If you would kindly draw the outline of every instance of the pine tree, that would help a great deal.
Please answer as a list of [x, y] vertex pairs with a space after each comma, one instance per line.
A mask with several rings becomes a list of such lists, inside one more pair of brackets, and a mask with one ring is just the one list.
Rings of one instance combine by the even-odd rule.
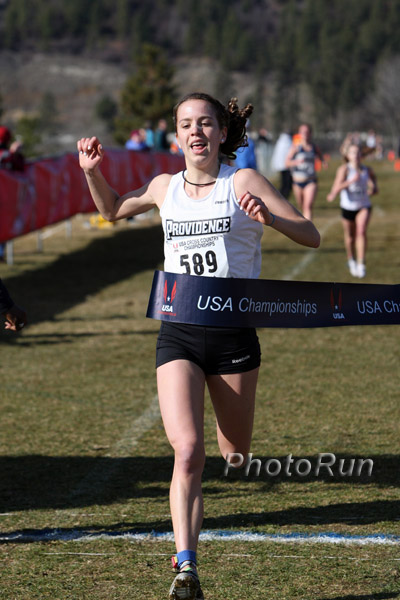
[[317, 4], [319, 0], [307, 0], [304, 7], [303, 12], [300, 18], [296, 45], [298, 57], [298, 64], [303, 77], [306, 77], [309, 71], [318, 59], [318, 49], [316, 43], [315, 43], [318, 38], [318, 32], [320, 24], [318, 18], [318, 11]]
[[205, 33], [204, 42], [204, 49], [206, 56], [216, 59], [219, 57], [220, 49], [220, 34], [218, 25], [214, 21], [207, 29]]
[[378, 55], [382, 54], [387, 44], [387, 33], [386, 29], [387, 9], [386, 3], [381, 0], [370, 0], [370, 12], [367, 18], [360, 28], [358, 43], [361, 47], [363, 51], [363, 57], [366, 62], [373, 66], [377, 61]]
[[193, 8], [188, 17], [188, 23], [186, 33], [184, 37], [184, 49], [185, 53], [190, 54], [196, 54], [198, 47], [199, 47], [200, 33], [206, 29], [204, 20], [202, 15], [200, 3], [194, 3]]
[[14, 48], [20, 41], [22, 37], [23, 32], [21, 30], [21, 21], [25, 20], [21, 16], [21, 11], [23, 8], [21, 2], [15, 1], [14, 3], [10, 3], [7, 7], [5, 14], [4, 37], [4, 44], [6, 48]]
[[173, 82], [174, 70], [162, 51], [159, 47], [149, 44], [144, 44], [137, 60], [137, 70], [135, 74], [128, 78], [121, 93], [119, 114], [115, 122], [116, 127], [115, 134], [115, 140], [122, 144], [128, 139], [130, 131], [134, 128], [142, 127], [145, 121], [155, 122], [162, 118], [171, 119], [172, 108], [176, 101], [176, 97]]
[[136, 58], [140, 55], [143, 45], [147, 43], [155, 36], [150, 24], [150, 20], [151, 6], [143, 4], [134, 10], [130, 22], [129, 38], [131, 54], [133, 62], [136, 62]]
[[283, 10], [278, 38], [279, 42], [276, 49], [275, 60], [275, 73], [276, 77], [274, 111], [274, 122], [276, 130], [281, 130], [282, 127], [293, 126], [299, 118], [299, 103], [298, 88], [300, 79], [296, 49], [296, 43], [298, 28], [297, 12], [295, 0], [290, 0], [288, 6]]
[[45, 133], [49, 135], [54, 135], [58, 128], [58, 119], [59, 113], [58, 111], [56, 98], [52, 92], [46, 91], [42, 96], [41, 102], [39, 108], [39, 120], [40, 130]]
[[[91, 0], [70, 0], [64, 4], [64, 12], [66, 20], [67, 30], [68, 34], [79, 37], [83, 36], [86, 32], [88, 24], [87, 20], [87, 16], [90, 12], [92, 3]], [[97, 0], [95, 1], [101, 3], [101, 0]]]
[[399, 34], [400, 28], [400, 0], [389, 0], [388, 7], [388, 13], [385, 21], [386, 27], [387, 42], [387, 46], [388, 52], [392, 55], [400, 54], [400, 38]]
[[255, 50], [253, 41], [253, 37], [245, 30], [240, 33], [236, 45], [235, 59], [234, 62], [234, 68], [240, 70], [244, 70], [253, 69], [256, 64], [254, 60], [254, 54]]
[[38, 36], [41, 49], [44, 51], [49, 50], [51, 39], [60, 32], [54, 30], [54, 24], [56, 21], [53, 8], [47, 1], [39, 0], [35, 17], [34, 25], [36, 34]]
[[95, 115], [101, 120], [105, 122], [108, 131], [112, 131], [114, 127], [114, 120], [117, 114], [118, 107], [115, 101], [108, 95], [104, 95], [97, 103], [95, 107]]
[[327, 124], [331, 118], [335, 116], [338, 105], [338, 99], [344, 75], [337, 60], [337, 46], [335, 38], [330, 31], [331, 25], [326, 21], [320, 30], [319, 43], [319, 65], [314, 70], [310, 77], [310, 86], [313, 94], [315, 111], [317, 119], [321, 126]]
[[130, 21], [129, 0], [117, 0], [116, 9], [116, 30], [117, 36], [120, 40], [124, 40], [131, 34], [130, 27]]
[[101, 2], [96, 2], [91, 5], [88, 17], [87, 31], [86, 38], [87, 40], [86, 45], [90, 48], [94, 48], [99, 45], [101, 38], [101, 25], [104, 16]]
[[23, 116], [18, 120], [16, 127], [16, 134], [22, 138], [25, 156], [29, 158], [37, 156], [39, 152], [38, 148], [41, 143], [40, 124], [40, 119], [37, 117]]
[[236, 59], [237, 55], [236, 50], [238, 40], [242, 32], [240, 24], [237, 17], [234, 12], [229, 12], [223, 24], [221, 38], [221, 55], [224, 66], [229, 69], [236, 68], [237, 64]]

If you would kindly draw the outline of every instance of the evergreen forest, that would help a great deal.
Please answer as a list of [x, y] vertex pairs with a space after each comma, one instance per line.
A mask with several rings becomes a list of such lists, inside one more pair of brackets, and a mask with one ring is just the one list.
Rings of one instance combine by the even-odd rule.
[[[40, 0], [3, 0], [0, 4], [0, 50], [81, 53], [99, 56], [107, 60], [135, 63], [144, 43], [160, 47], [171, 64], [180, 56], [208, 58], [216, 62], [221, 72], [244, 72], [253, 74], [255, 81], [273, 80], [275, 100], [274, 116], [276, 121], [286, 122], [297, 113], [302, 94], [306, 93], [312, 106], [314, 123], [334, 128], [342, 114], [351, 114], [362, 106], [367, 106], [369, 115], [374, 114], [379, 118], [391, 111], [390, 102], [398, 91], [393, 89], [400, 58], [400, 0], [197, 0]], [[390, 115], [386, 123], [388, 133], [396, 134], [400, 128], [395, 115]], [[393, 106], [398, 106], [398, 96]]]

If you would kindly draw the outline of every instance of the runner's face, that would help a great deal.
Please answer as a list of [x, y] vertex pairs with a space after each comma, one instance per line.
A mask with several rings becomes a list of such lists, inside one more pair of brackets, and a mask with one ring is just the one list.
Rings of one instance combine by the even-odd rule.
[[223, 138], [226, 136], [226, 130], [221, 130], [213, 106], [204, 100], [194, 99], [185, 102], [178, 108], [176, 132], [178, 141], [181, 147], [186, 159], [195, 164], [200, 164], [218, 159], [219, 147]]
[[305, 142], [308, 142], [311, 138], [311, 132], [308, 126], [306, 125], [302, 125], [299, 129], [299, 133]]
[[352, 145], [351, 145], [348, 150], [347, 155], [348, 160], [353, 163], [359, 163], [361, 158], [360, 150], [359, 150], [358, 146]]

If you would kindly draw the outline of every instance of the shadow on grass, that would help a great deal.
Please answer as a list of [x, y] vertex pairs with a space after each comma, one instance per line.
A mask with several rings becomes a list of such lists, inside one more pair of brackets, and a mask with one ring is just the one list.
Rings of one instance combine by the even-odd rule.
[[263, 527], [268, 525], [285, 526], [299, 525], [310, 526], [325, 526], [339, 523], [349, 525], [365, 525], [383, 522], [397, 522], [400, 508], [400, 501], [380, 500], [382, 501], [359, 502], [330, 504], [325, 506], [305, 507], [298, 507], [285, 510], [270, 512], [243, 512], [231, 515], [222, 515], [214, 518], [210, 517], [204, 519], [203, 527], [207, 529], [230, 529]]
[[[152, 329], [146, 330], [143, 329], [139, 330], [132, 330], [112, 332], [103, 332], [105, 331], [95, 332], [70, 333], [50, 334], [35, 334], [31, 336], [29, 333], [24, 334], [23, 338], [19, 339], [18, 346], [21, 347], [35, 347], [43, 345], [47, 346], [50, 345], [65, 344], [72, 343], [78, 339], [83, 339], [100, 337], [104, 339], [108, 337], [132, 337], [144, 335], [148, 335], [157, 336], [158, 332]], [[121, 319], [126, 317], [118, 317]]]
[[[138, 456], [117, 458], [84, 456], [56, 457], [37, 455], [0, 457], [0, 513], [40, 509], [62, 509], [98, 505], [106, 505], [132, 499], [167, 498], [173, 463], [173, 456], [147, 457]], [[359, 501], [308, 507], [298, 507], [272, 512], [247, 512], [244, 505], [243, 512], [206, 518], [204, 524], [206, 528], [230, 528], [269, 525], [291, 525], [298, 524], [309, 525], [338, 523], [369, 524], [384, 521], [398, 521], [400, 513], [400, 500], [387, 500], [383, 499], [367, 502]], [[326, 485], [337, 483], [361, 484], [368, 483], [384, 486], [398, 485], [398, 474], [399, 456], [374, 456], [373, 460], [378, 470], [367, 480], [356, 476], [335, 478], [325, 474], [318, 478], [287, 477], [250, 480], [236, 472], [234, 477], [224, 477], [224, 461], [216, 457], [208, 457], [204, 474], [204, 494], [211, 496], [218, 494], [232, 496], [245, 494], [247, 489], [256, 504], [260, 496], [260, 506], [264, 506], [269, 493], [273, 493], [280, 482], [305, 484], [310, 481], [322, 480]], [[155, 528], [160, 527], [160, 521], [150, 524]]]
[[[164, 503], [168, 502], [169, 484], [173, 466], [172, 456], [119, 458], [103, 457], [78, 457], [21, 456], [0, 458], [0, 514], [33, 510], [67, 510], [110, 505], [114, 503], [135, 500], [123, 511], [129, 511], [130, 515], [119, 522], [103, 525], [99, 510], [99, 521], [81, 526], [28, 529], [0, 532], [0, 544], [31, 543], [40, 541], [67, 540], [96, 535], [111, 537], [153, 532], [159, 533], [171, 531], [171, 519], [160, 506], [160, 518], [144, 519], [146, 500], [152, 498]], [[382, 500], [340, 503], [309, 507], [303, 506], [276, 511], [246, 512], [246, 503], [242, 501], [243, 509], [241, 513], [227, 514], [225, 500], [238, 494], [242, 497], [251, 496], [253, 506], [259, 502], [259, 506], [265, 506], [271, 486], [268, 491], [262, 483], [259, 489], [254, 489], [254, 482], [247, 492], [246, 482], [230, 481], [222, 475], [223, 461], [213, 457], [207, 461], [204, 477], [204, 496], [221, 494], [221, 515], [204, 518], [203, 530], [255, 530], [262, 533], [265, 526], [313, 526], [313, 532], [320, 526], [323, 533], [329, 525], [364, 525], [398, 521], [400, 512], [400, 500]], [[356, 597], [351, 596], [336, 600], [392, 598], [397, 596], [372, 595]], [[376, 458], [391, 465], [398, 464], [399, 456]], [[135, 521], [136, 506], [140, 507]]]
[[[28, 312], [29, 322], [33, 324], [54, 319], [59, 314], [84, 301], [88, 296], [96, 294], [102, 289], [146, 270], [159, 268], [163, 259], [163, 234], [160, 224], [145, 228], [122, 230], [111, 236], [95, 239], [82, 249], [64, 254], [51, 264], [6, 280], [11, 294]], [[0, 342], [14, 343], [15, 337], [1, 336]]]
[[382, 600], [394, 598], [399, 598], [400, 594], [397, 592], [382, 592], [380, 593], [367, 594], [357, 595], [349, 595], [331, 598], [325, 597], [319, 600]]
[[[299, 256], [300, 252], [296, 247], [290, 248], [284, 247], [286, 248], [272, 248], [262, 249], [262, 255], [267, 257], [275, 255], [279, 256], [290, 255], [295, 255]], [[343, 246], [338, 244], [337, 246], [328, 247], [326, 246], [321, 246], [320, 248], [316, 249], [307, 248], [306, 251], [309, 252], [311, 251], [315, 253], [322, 254], [344, 254]], [[303, 252], [304, 255], [304, 249]]]

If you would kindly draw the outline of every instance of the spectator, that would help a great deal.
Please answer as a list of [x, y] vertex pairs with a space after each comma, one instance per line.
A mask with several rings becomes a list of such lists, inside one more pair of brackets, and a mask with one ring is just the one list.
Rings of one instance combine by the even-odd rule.
[[0, 167], [3, 168], [15, 171], [23, 171], [25, 166], [25, 162], [22, 150], [22, 143], [18, 141], [15, 141], [11, 143], [12, 137], [10, 130], [4, 126], [0, 126]]
[[370, 129], [367, 133], [365, 144], [368, 149], [368, 153], [371, 154], [375, 153], [377, 145], [376, 132], [372, 129]]
[[280, 186], [279, 191], [287, 200], [289, 196], [292, 188], [292, 179], [290, 170], [286, 165], [286, 159], [292, 144], [292, 137], [288, 132], [284, 131], [279, 136], [274, 148], [271, 160], [271, 168], [275, 171], [280, 173]]
[[[247, 135], [247, 145], [241, 147], [237, 149], [236, 154], [235, 166], [239, 168], [251, 168], [257, 170], [257, 161], [255, 151], [255, 144], [253, 140]], [[246, 127], [247, 133], [250, 129], [250, 122], [248, 119], [246, 122]]]
[[167, 137], [167, 131], [168, 127], [166, 119], [160, 119], [158, 123], [157, 129], [155, 130], [154, 137], [154, 149], [160, 151], [168, 151], [170, 147]]
[[260, 128], [258, 134], [258, 142], [264, 143], [266, 144], [270, 144], [272, 140], [270, 135], [266, 128]]
[[153, 148], [154, 146], [154, 133], [151, 122], [150, 121], [146, 121], [144, 125], [145, 137], [145, 141], [148, 148]]
[[172, 154], [179, 155], [183, 156], [183, 152], [179, 145], [179, 143], [176, 136], [174, 136], [174, 140], [172, 142], [170, 146], [170, 151]]
[[125, 144], [125, 148], [129, 150], [140, 151], [147, 150], [148, 148], [145, 140], [146, 138], [146, 134], [144, 129], [140, 129], [131, 131], [130, 137]]
[[26, 313], [14, 303], [9, 294], [7, 289], [0, 279], [0, 314], [4, 315], [5, 321], [5, 328], [14, 331], [18, 331], [24, 327], [27, 321]]

